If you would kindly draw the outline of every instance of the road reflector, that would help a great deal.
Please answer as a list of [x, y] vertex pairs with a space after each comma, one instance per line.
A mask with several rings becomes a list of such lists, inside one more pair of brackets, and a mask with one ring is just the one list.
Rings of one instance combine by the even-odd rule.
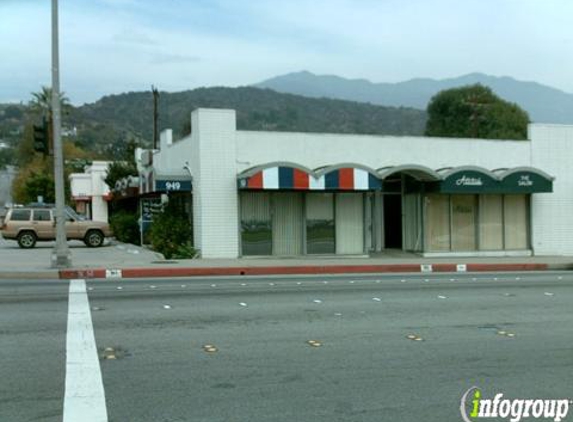
[[420, 341], [424, 340], [419, 336], [414, 334], [410, 334], [406, 336], [407, 339], [415, 341]]

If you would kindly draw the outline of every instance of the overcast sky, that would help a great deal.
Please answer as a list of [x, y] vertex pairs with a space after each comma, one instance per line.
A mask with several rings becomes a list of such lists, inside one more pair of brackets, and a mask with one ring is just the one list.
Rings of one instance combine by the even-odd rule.
[[[236, 86], [252, 84], [277, 75], [302, 70], [351, 78], [365, 78], [375, 82], [397, 82], [417, 77], [446, 78], [478, 71], [493, 75], [540, 82], [573, 93], [573, 1], [566, 0], [146, 0], [60, 0], [61, 87], [74, 104], [94, 101], [106, 94], [149, 89], [153, 83], [161, 90], [176, 91], [205, 86]], [[28, 101], [32, 92], [50, 83], [50, 0], [0, 0], [0, 102]]]

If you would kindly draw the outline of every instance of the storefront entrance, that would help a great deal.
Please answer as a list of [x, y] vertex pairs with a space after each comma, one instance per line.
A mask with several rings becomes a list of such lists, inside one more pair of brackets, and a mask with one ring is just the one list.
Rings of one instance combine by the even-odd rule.
[[384, 241], [385, 249], [402, 249], [402, 197], [398, 194], [388, 194], [383, 196], [384, 218]]

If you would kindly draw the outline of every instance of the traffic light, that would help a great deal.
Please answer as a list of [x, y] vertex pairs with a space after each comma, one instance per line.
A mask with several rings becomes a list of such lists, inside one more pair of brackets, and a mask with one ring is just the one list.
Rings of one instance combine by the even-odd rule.
[[42, 125], [33, 125], [34, 137], [34, 151], [42, 153], [45, 155], [49, 154], [48, 153], [48, 138], [49, 140], [48, 125], [46, 119], [43, 119]]

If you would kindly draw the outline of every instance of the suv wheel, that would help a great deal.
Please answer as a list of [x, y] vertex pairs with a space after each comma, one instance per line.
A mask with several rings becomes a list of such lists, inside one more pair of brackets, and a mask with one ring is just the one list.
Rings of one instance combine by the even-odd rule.
[[89, 247], [99, 247], [103, 244], [104, 238], [103, 234], [100, 231], [96, 230], [91, 230], [89, 231], [88, 231], [84, 239], [84, 243]]
[[19, 247], [25, 249], [32, 248], [35, 246], [37, 238], [34, 232], [28, 231], [24, 231], [18, 234], [17, 240]]

